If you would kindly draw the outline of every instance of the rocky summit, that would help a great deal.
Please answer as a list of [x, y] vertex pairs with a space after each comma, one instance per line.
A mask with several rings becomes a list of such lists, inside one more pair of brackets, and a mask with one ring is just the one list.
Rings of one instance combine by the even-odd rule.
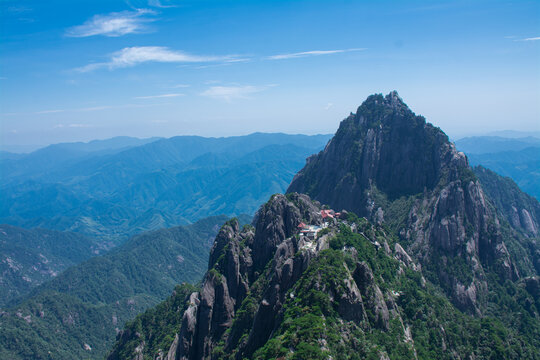
[[[304, 168], [295, 176], [286, 195], [276, 194], [258, 210], [252, 225], [241, 227], [234, 218], [223, 225], [212, 247], [207, 273], [199, 287], [180, 286], [168, 300], [130, 322], [118, 337], [108, 359], [481, 359], [539, 359], [540, 335], [538, 257], [536, 203], [528, 197], [525, 202], [515, 190], [490, 191], [492, 199], [486, 194], [463, 153], [458, 152], [443, 132], [412, 112], [393, 91], [386, 96], [372, 95], [352, 114], [342, 121], [336, 134], [322, 152], [309, 158]], [[519, 212], [528, 212], [531, 225], [516, 227], [509, 221], [509, 210], [500, 210], [501, 193], [519, 200]]]
[[[343, 120], [336, 134], [322, 152], [309, 158], [305, 167], [297, 174], [288, 188], [288, 192], [302, 192], [332, 207], [348, 209], [377, 223], [388, 223], [399, 236], [401, 243], [424, 266], [436, 273], [436, 282], [444, 289], [461, 310], [480, 314], [485, 309], [488, 290], [486, 279], [486, 268], [492, 268], [508, 279], [515, 280], [525, 275], [534, 273], [528, 243], [516, 240], [515, 236], [503, 236], [504, 229], [492, 204], [487, 200], [481, 185], [468, 164], [466, 156], [458, 151], [443, 132], [412, 112], [395, 91], [387, 95], [372, 95], [359, 107], [356, 113]], [[529, 217], [529, 235], [536, 236], [537, 220]], [[519, 250], [513, 258], [509, 252], [509, 246]]]

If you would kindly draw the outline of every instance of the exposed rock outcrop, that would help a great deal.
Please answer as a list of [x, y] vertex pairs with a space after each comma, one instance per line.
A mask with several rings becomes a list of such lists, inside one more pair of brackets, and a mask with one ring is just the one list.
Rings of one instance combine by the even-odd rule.
[[384, 329], [388, 329], [389, 325], [389, 311], [380, 288], [375, 284], [373, 272], [366, 263], [362, 262], [357, 265], [356, 271], [353, 276], [360, 289], [362, 296], [367, 302], [367, 307], [372, 309], [375, 317], [373, 320], [376, 325]]
[[[216, 238], [210, 255], [209, 270], [203, 282], [201, 291], [191, 295], [191, 304], [185, 313], [180, 334], [181, 341], [177, 353], [178, 359], [188, 359], [211, 358], [212, 351], [223, 338], [224, 332], [231, 327], [236, 312], [247, 295], [251, 284], [260, 274], [271, 259], [271, 277], [262, 302], [255, 316], [253, 330], [245, 344], [246, 349], [256, 349], [260, 344], [260, 339], [267, 339], [273, 328], [276, 313], [283, 303], [286, 292], [307, 266], [307, 259], [293, 258], [302, 243], [292, 235], [298, 233], [298, 225], [303, 221], [312, 224], [321, 224], [320, 206], [305, 195], [293, 194], [287, 197], [278, 193], [258, 211], [254, 221], [254, 228], [249, 226], [241, 230], [238, 221], [234, 219], [224, 224]], [[228, 338], [235, 340], [238, 338], [233, 330]]]
[[[372, 95], [359, 107], [357, 112], [343, 120], [336, 134], [323, 151], [311, 158], [293, 180], [288, 192], [304, 192], [314, 198], [335, 208], [344, 208], [366, 217], [375, 223], [391, 221], [401, 236], [407, 250], [397, 249], [403, 261], [410, 264], [414, 261], [403, 254], [407, 252], [424, 266], [437, 272], [441, 283], [461, 309], [475, 313], [480, 312], [483, 305], [478, 303], [479, 293], [486, 294], [485, 277], [482, 267], [495, 265], [510, 280], [520, 276], [501, 236], [499, 219], [486, 199], [480, 184], [469, 167], [466, 156], [458, 151], [443, 132], [412, 112], [394, 91], [386, 96]], [[455, 259], [464, 259], [466, 266], [462, 278], [448, 272], [436, 262], [445, 261], [455, 264]], [[517, 214], [521, 227], [533, 235], [536, 228], [532, 217], [521, 211]], [[388, 212], [395, 214], [405, 220], [385, 219]]]
[[[322, 225], [321, 206], [307, 196], [294, 193], [287, 196], [275, 194], [269, 202], [261, 207], [255, 219], [254, 227], [241, 228], [235, 219], [223, 225], [216, 239], [210, 256], [209, 269], [199, 292], [192, 293], [182, 321], [176, 355], [177, 359], [219, 359], [222, 355], [221, 351], [237, 359], [249, 358], [277, 332], [283, 324], [285, 304], [295, 296], [294, 291], [297, 283], [320, 252], [329, 248], [329, 240], [338, 229], [337, 221], [326, 233], [313, 239], [300, 235], [298, 225], [302, 222], [316, 226]], [[372, 327], [387, 331], [392, 317], [399, 316], [396, 311], [391, 315], [384, 295], [377, 283], [370, 267], [364, 262], [357, 262], [352, 273], [344, 262], [341, 266], [342, 282], [332, 285], [322, 280], [329, 275], [325, 273], [310, 274], [303, 284], [309, 289], [314, 289], [336, 302], [337, 312], [343, 319], [368, 328]], [[411, 262], [410, 257], [398, 246], [401, 251], [398, 255]], [[350, 248], [350, 257], [357, 258], [357, 251]]]
[[503, 218], [509, 222], [512, 227], [528, 237], [537, 237], [540, 233], [540, 202], [536, 199], [520, 190], [516, 183], [512, 179], [503, 177], [488, 169], [481, 166], [476, 166], [473, 170], [480, 181], [484, 190], [489, 197], [498, 212]]

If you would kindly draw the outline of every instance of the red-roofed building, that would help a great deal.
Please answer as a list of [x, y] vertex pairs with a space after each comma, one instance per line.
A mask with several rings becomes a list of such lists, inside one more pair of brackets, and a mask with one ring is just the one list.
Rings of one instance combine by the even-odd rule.
[[334, 219], [334, 211], [332, 210], [321, 210], [321, 214], [323, 219], [330, 218]]

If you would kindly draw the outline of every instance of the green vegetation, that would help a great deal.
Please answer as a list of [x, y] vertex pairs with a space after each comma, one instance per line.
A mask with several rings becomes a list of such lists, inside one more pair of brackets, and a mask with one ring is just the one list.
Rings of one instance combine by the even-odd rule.
[[[121, 329], [125, 322], [167, 297], [178, 283], [187, 282], [195, 283], [201, 279], [207, 267], [207, 260], [212, 242], [220, 226], [227, 218], [222, 216], [204, 219], [192, 225], [154, 231], [136, 236], [103, 256], [95, 257], [67, 270], [54, 279], [34, 289], [26, 299], [0, 316], [0, 358], [21, 359], [33, 358], [44, 359], [102, 358], [109, 350], [114, 340], [116, 329]], [[84, 349], [86, 343], [92, 350]]]
[[98, 151], [80, 151], [80, 146], [54, 146], [14, 159], [0, 159], [4, 177], [0, 178], [0, 222], [25, 227], [40, 227], [78, 232], [106, 241], [122, 242], [129, 236], [146, 231], [190, 223], [207, 216], [253, 214], [272, 193], [283, 192], [295, 174], [304, 164], [306, 158], [324, 146], [331, 136], [321, 135], [252, 134], [247, 136], [224, 138], [206, 138], [186, 136], [163, 139], [124, 149], [117, 148]]
[[8, 225], [0, 225], [0, 282], [2, 290], [0, 294], [0, 307], [4, 307], [11, 301], [27, 294], [35, 287], [48, 280], [53, 278], [59, 273], [69, 267], [86, 260], [104, 250], [92, 239], [76, 233], [62, 232], [40, 229], [34, 229], [28, 230]]
[[459, 169], [458, 167], [459, 173], [459, 178], [462, 183], [462, 186], [467, 186], [471, 181], [473, 182], [477, 181], [477, 178], [473, 170], [467, 167], [460, 167]]
[[188, 296], [198, 288], [185, 284], [176, 287], [172, 295], [154, 308], [150, 309], [139, 315], [133, 320], [126, 323], [125, 328], [118, 338], [116, 343], [108, 357], [111, 360], [131, 359], [136, 352], [136, 348], [143, 342], [145, 355], [144, 359], [153, 359], [160, 355], [166, 354], [174, 340], [174, 335], [178, 333], [181, 325], [183, 313], [189, 305]]
[[[537, 350], [540, 343], [540, 327], [537, 310], [531, 303], [532, 298], [524, 289], [508, 281], [502, 287], [500, 278], [489, 279], [493, 287], [490, 297], [490, 310], [483, 318], [465, 314], [455, 308], [437, 288], [423, 282], [421, 273], [407, 268], [400, 274], [397, 261], [376, 250], [365, 237], [351, 232], [346, 226], [341, 226], [341, 231], [331, 242], [331, 249], [320, 253], [290, 292], [295, 295], [284, 305], [284, 317], [278, 332], [261, 348], [255, 353], [253, 359], [274, 359], [280, 357], [288, 359], [325, 359], [331, 356], [335, 359], [378, 359], [381, 351], [393, 359], [413, 358], [413, 347], [405, 339], [404, 327], [410, 327], [415, 351], [419, 359], [454, 359], [453, 350], [462, 356], [491, 359], [539, 359]], [[388, 289], [399, 295], [396, 300], [401, 320], [395, 317], [390, 320], [389, 329], [385, 331], [366, 323], [344, 322], [338, 312], [338, 301], [340, 294], [345, 293], [344, 281], [354, 269], [355, 261], [366, 261], [374, 272], [376, 282], [381, 289]], [[352, 261], [350, 253], [340, 249], [354, 246], [358, 253], [358, 260]], [[328, 289], [333, 289], [331, 298]], [[368, 309], [368, 318], [373, 317]]]

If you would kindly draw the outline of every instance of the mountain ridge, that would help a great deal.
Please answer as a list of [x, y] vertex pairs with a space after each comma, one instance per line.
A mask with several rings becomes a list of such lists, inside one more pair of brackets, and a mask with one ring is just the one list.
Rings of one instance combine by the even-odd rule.
[[[258, 206], [272, 193], [284, 190], [295, 173], [302, 165], [306, 156], [325, 145], [329, 135], [314, 136], [275, 134], [253, 134], [247, 137], [243, 136], [228, 138], [179, 137], [159, 140], [114, 154], [94, 156], [69, 165], [54, 166], [54, 158], [47, 161], [52, 167], [48, 173], [40, 171], [28, 177], [13, 177], [5, 180], [0, 189], [7, 196], [0, 199], [0, 220], [20, 227], [41, 227], [78, 232], [118, 244], [137, 232], [190, 223], [204, 217], [226, 213], [231, 216], [255, 212]], [[238, 184], [233, 191], [223, 191], [231, 184]]]

